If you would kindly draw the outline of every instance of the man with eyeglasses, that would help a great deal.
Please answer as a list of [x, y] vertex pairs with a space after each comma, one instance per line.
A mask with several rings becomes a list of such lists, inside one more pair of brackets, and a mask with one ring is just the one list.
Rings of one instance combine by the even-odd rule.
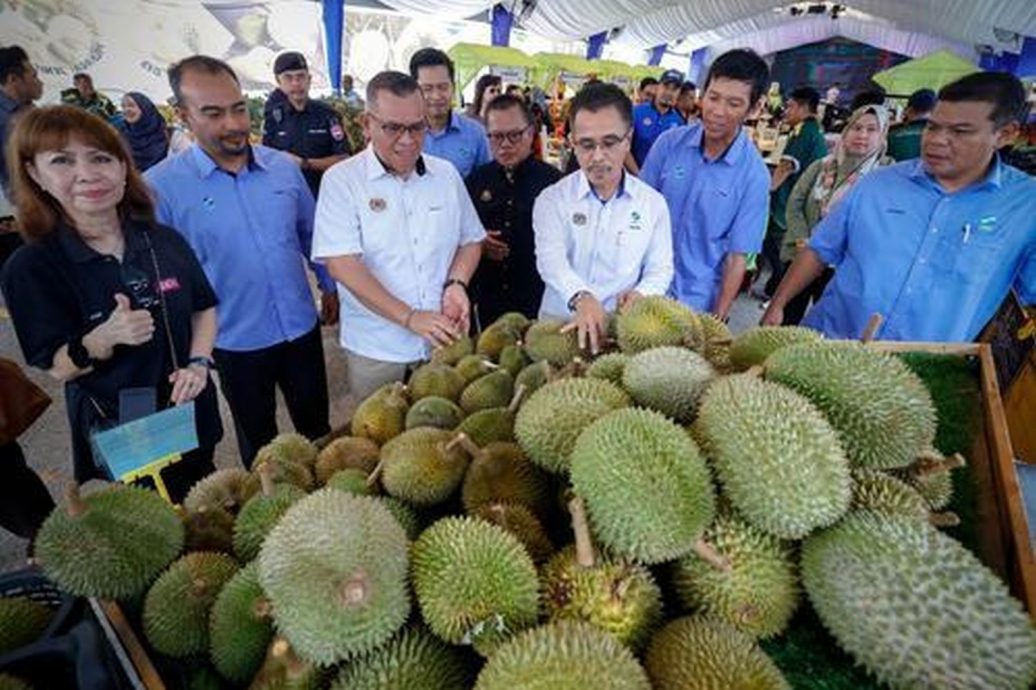
[[666, 131], [654, 142], [639, 177], [664, 195], [673, 219], [674, 278], [669, 294], [697, 311], [708, 311], [725, 320], [744, 280], [747, 255], [760, 251], [768, 215], [770, 177], [762, 158], [742, 128], [746, 117], [760, 105], [769, 81], [769, 69], [761, 57], [749, 50], [732, 50], [718, 57], [711, 67], [700, 103], [700, 122]]
[[271, 94], [264, 108], [263, 145], [284, 151], [298, 164], [315, 199], [317, 197], [322, 176], [325, 170], [349, 156], [350, 147], [340, 116], [332, 107], [309, 97], [311, 77], [305, 57], [300, 52], [284, 52], [274, 61], [274, 73], [278, 87]]
[[424, 152], [447, 160], [454, 164], [462, 178], [466, 178], [475, 168], [492, 161], [485, 130], [479, 122], [453, 110], [455, 73], [453, 62], [444, 52], [434, 48], [424, 48], [414, 53], [409, 64], [410, 75], [418, 82], [424, 98], [427, 127], [423, 145]]
[[431, 347], [446, 346], [468, 331], [470, 323], [468, 285], [480, 259], [484, 231], [458, 172], [448, 161], [421, 153], [426, 124], [423, 99], [417, 81], [404, 73], [389, 71], [378, 74], [367, 83], [364, 129], [371, 144], [363, 151], [326, 172], [317, 206], [312, 258], [325, 264], [338, 284], [341, 301], [340, 342], [346, 355], [349, 390], [359, 400], [387, 382], [403, 380], [410, 368], [429, 358]]
[[874, 313], [884, 317], [876, 336], [886, 340], [971, 341], [977, 337], [1009, 292], [1015, 289], [1023, 306], [1036, 305], [1036, 180], [1002, 162], [997, 150], [1016, 136], [1026, 100], [1023, 85], [1013, 74], [999, 72], [977, 72], [943, 87], [922, 135], [921, 158], [881, 168], [863, 177], [817, 226], [807, 247], [800, 251], [777, 290], [762, 321], [766, 324], [782, 324], [784, 306], [829, 266], [835, 266], [834, 277], [802, 323], [833, 338], [859, 338]]
[[536, 268], [532, 220], [533, 203], [542, 190], [558, 181], [562, 175], [555, 167], [538, 160], [532, 155], [535, 119], [521, 98], [511, 95], [502, 95], [493, 100], [486, 108], [488, 135], [494, 161], [476, 169], [466, 180], [468, 191], [487, 233], [482, 260], [471, 284], [479, 323], [484, 327], [506, 312], [516, 311], [536, 319], [545, 286]]
[[673, 275], [672, 239], [669, 213], [664, 198], [647, 184], [624, 172], [624, 161], [630, 149], [632, 125], [632, 105], [627, 95], [617, 86], [598, 82], [584, 86], [571, 101], [569, 116], [572, 144], [581, 169], [544, 190], [534, 204], [533, 217], [537, 266], [546, 286], [539, 316], [570, 319], [563, 331], [577, 330], [579, 346], [598, 354], [606, 336], [607, 311], [621, 310], [643, 295], [665, 294]]

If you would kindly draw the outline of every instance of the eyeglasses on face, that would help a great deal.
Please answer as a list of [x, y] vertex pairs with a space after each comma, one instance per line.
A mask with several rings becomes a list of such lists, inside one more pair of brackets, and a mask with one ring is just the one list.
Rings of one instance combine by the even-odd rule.
[[488, 132], [487, 135], [490, 141], [495, 144], [502, 144], [505, 140], [512, 144], [518, 144], [531, 127], [528, 126], [520, 129], [501, 132]]
[[605, 153], [614, 153], [621, 143], [631, 135], [631, 129], [622, 135], [608, 135], [604, 137], [599, 141], [587, 138], [581, 138], [574, 141], [573, 145], [580, 153], [588, 155], [593, 153], [598, 147]]
[[425, 132], [427, 125], [425, 120], [408, 124], [383, 120], [373, 113], [368, 111], [367, 115], [372, 119], [378, 123], [383, 133], [388, 136], [394, 138], [400, 138], [404, 133], [408, 133], [413, 137], [417, 137]]

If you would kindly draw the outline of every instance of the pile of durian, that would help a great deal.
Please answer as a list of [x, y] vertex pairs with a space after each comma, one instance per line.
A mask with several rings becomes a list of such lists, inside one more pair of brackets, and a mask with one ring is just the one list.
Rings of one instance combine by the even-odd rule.
[[610, 318], [609, 352], [589, 361], [560, 323], [507, 314], [479, 335], [438, 351], [403, 384], [389, 384], [359, 404], [349, 433], [319, 449], [298, 435], [281, 435], [260, 452], [252, 471], [222, 470], [200, 482], [177, 511], [147, 490], [118, 486], [80, 497], [74, 490], [43, 526], [35, 548], [46, 574], [72, 594], [142, 601], [142, 633], [152, 649], [165, 656], [210, 662], [193, 687], [362, 690], [777, 689], [791, 686], [758, 642], [781, 635], [806, 598], [838, 645], [878, 680], [892, 688], [1025, 689], [1036, 680], [1036, 628], [1001, 580], [939, 526], [950, 524], [951, 469], [962, 462], [935, 452], [936, 415], [929, 391], [901, 360], [860, 343], [826, 341], [806, 328], [757, 328], [734, 338], [721, 322], [664, 298], [648, 297]]

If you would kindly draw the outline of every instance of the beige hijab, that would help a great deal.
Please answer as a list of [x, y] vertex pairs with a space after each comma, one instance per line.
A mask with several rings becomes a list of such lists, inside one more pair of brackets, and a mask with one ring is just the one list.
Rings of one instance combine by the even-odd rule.
[[862, 156], [849, 154], [840, 140], [834, 152], [822, 160], [821, 169], [812, 188], [811, 195], [820, 205], [822, 218], [851, 189], [858, 179], [883, 163], [884, 156], [887, 146], [887, 136], [889, 124], [889, 113], [885, 107], [877, 105], [866, 105], [853, 112], [843, 130], [843, 135], [865, 115], [870, 114], [877, 118], [881, 134], [880, 143], [875, 149]]

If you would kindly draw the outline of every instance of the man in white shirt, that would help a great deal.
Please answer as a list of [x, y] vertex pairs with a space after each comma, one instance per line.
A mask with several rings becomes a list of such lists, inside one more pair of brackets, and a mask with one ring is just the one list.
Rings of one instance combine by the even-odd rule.
[[426, 127], [422, 94], [414, 78], [399, 72], [381, 72], [367, 84], [364, 126], [371, 143], [363, 152], [330, 168], [324, 176], [316, 212], [312, 259], [326, 263], [331, 276], [340, 284], [341, 309], [340, 342], [346, 353], [349, 390], [360, 400], [386, 382], [403, 380], [409, 367], [428, 358], [430, 346], [446, 345], [468, 331], [470, 310], [466, 287], [480, 259], [484, 231], [461, 178], [452, 163], [421, 152]]
[[571, 141], [581, 169], [541, 192], [534, 206], [533, 221], [538, 269], [546, 285], [539, 316], [572, 319], [565, 329], [578, 331], [579, 345], [597, 354], [606, 334], [606, 311], [621, 309], [643, 295], [665, 295], [673, 276], [673, 255], [669, 210], [662, 195], [635, 177], [624, 173], [623, 163], [630, 146], [632, 127], [632, 103], [616, 85], [597, 83], [585, 86], [573, 99], [570, 107]]

